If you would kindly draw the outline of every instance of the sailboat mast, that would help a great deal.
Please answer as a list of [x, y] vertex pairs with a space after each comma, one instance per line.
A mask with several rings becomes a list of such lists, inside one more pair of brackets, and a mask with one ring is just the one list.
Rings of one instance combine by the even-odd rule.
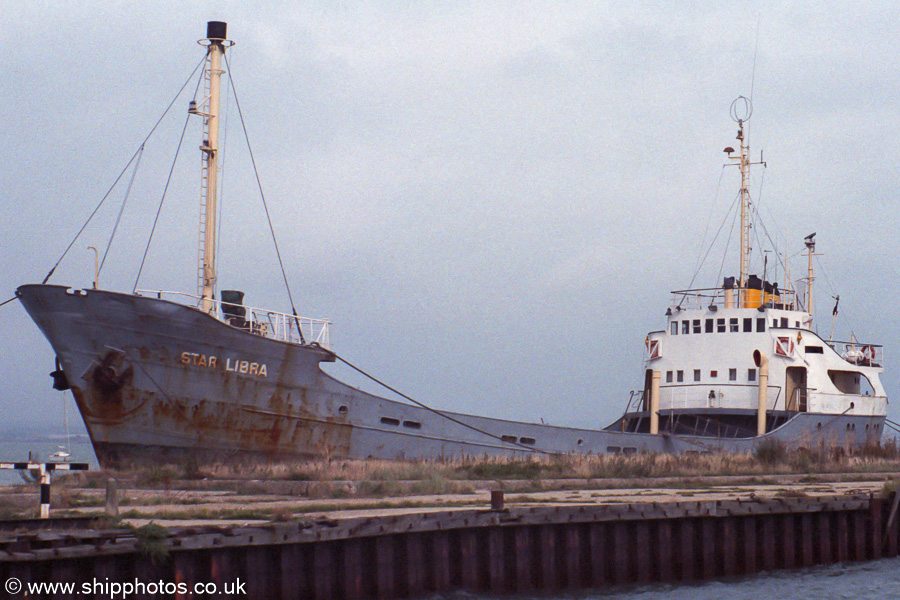
[[208, 86], [208, 95], [204, 112], [197, 110], [196, 105], [192, 106], [192, 112], [203, 116], [206, 136], [201, 147], [203, 154], [203, 168], [201, 222], [200, 276], [201, 280], [201, 307], [204, 312], [211, 313], [215, 311], [216, 263], [216, 236], [219, 130], [220, 83], [223, 72], [222, 65], [225, 48], [233, 44], [226, 39], [227, 23], [214, 21], [208, 23], [207, 39], [201, 41], [208, 49], [205, 78]]

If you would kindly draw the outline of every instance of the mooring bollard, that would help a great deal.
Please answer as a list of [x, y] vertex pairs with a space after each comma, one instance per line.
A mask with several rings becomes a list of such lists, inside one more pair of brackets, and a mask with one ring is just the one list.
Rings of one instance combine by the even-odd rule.
[[491, 490], [491, 510], [496, 511], [500, 511], [504, 510], [504, 492], [501, 490]]
[[0, 463], [0, 469], [13, 470], [38, 470], [40, 474], [40, 518], [44, 519], [49, 518], [51, 474], [54, 471], [86, 471], [90, 466], [86, 463], [58, 463], [54, 462], [40, 463], [31, 461], [18, 463], [10, 462]]

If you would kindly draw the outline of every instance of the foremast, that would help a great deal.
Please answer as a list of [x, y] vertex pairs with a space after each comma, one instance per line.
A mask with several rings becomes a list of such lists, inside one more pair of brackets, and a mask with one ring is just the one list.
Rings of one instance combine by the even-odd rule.
[[226, 39], [227, 23], [210, 21], [207, 28], [207, 38], [197, 42], [207, 47], [206, 64], [204, 70], [205, 91], [206, 95], [201, 102], [191, 101], [189, 112], [204, 117], [204, 138], [200, 149], [202, 153], [201, 205], [200, 214], [198, 272], [198, 290], [201, 297], [201, 309], [208, 314], [215, 311], [216, 263], [216, 229], [219, 143], [219, 116], [221, 77], [224, 72], [222, 65], [225, 49], [234, 43]]

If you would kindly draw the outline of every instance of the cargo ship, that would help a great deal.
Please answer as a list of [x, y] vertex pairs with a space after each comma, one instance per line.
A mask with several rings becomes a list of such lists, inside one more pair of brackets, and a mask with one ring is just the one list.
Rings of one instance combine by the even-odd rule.
[[732, 116], [738, 125], [737, 148], [725, 148], [729, 162], [740, 170], [740, 263], [737, 274], [710, 288], [673, 291], [662, 329], [646, 335], [642, 389], [630, 396], [623, 416], [604, 429], [564, 427], [439, 410], [411, 399], [393, 400], [350, 387], [322, 370], [321, 364], [345, 360], [330, 349], [329, 322], [246, 305], [242, 291], [217, 291], [215, 259], [220, 87], [226, 50], [231, 46], [225, 22], [209, 22], [205, 40], [205, 95], [191, 102], [189, 112], [204, 120], [200, 255], [197, 293], [141, 290], [122, 292], [39, 283], [20, 286], [15, 293], [58, 357], [53, 386], [71, 390], [102, 467], [177, 462], [299, 461], [314, 458], [430, 459], [475, 456], [518, 456], [567, 453], [602, 453], [750, 451], [768, 440], [792, 448], [840, 447], [851, 449], [878, 442], [885, 424], [887, 397], [881, 382], [884, 349], [879, 344], [825, 339], [813, 327], [814, 234], [805, 238], [808, 266], [805, 289], [799, 294], [789, 280], [780, 284], [750, 272], [750, 196], [747, 183], [751, 162], [746, 130], [751, 104], [742, 97], [732, 105]]

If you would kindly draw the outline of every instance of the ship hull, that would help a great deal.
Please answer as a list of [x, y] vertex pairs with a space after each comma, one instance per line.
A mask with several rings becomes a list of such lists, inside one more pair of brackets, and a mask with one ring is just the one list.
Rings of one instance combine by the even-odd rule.
[[276, 341], [226, 324], [194, 308], [155, 298], [97, 290], [72, 290], [61, 286], [25, 285], [16, 294], [53, 347], [85, 423], [102, 467], [165, 462], [289, 462], [319, 457], [409, 459], [475, 456], [525, 456], [539, 453], [676, 452], [718, 450], [748, 451], [767, 438], [792, 446], [815, 447], [823, 445], [849, 448], [877, 442], [885, 416], [793, 414], [767, 435], [744, 438], [621, 432], [615, 427], [595, 430], [552, 426], [436, 411], [371, 395], [344, 384], [325, 373], [319, 366], [335, 357], [322, 347]]

